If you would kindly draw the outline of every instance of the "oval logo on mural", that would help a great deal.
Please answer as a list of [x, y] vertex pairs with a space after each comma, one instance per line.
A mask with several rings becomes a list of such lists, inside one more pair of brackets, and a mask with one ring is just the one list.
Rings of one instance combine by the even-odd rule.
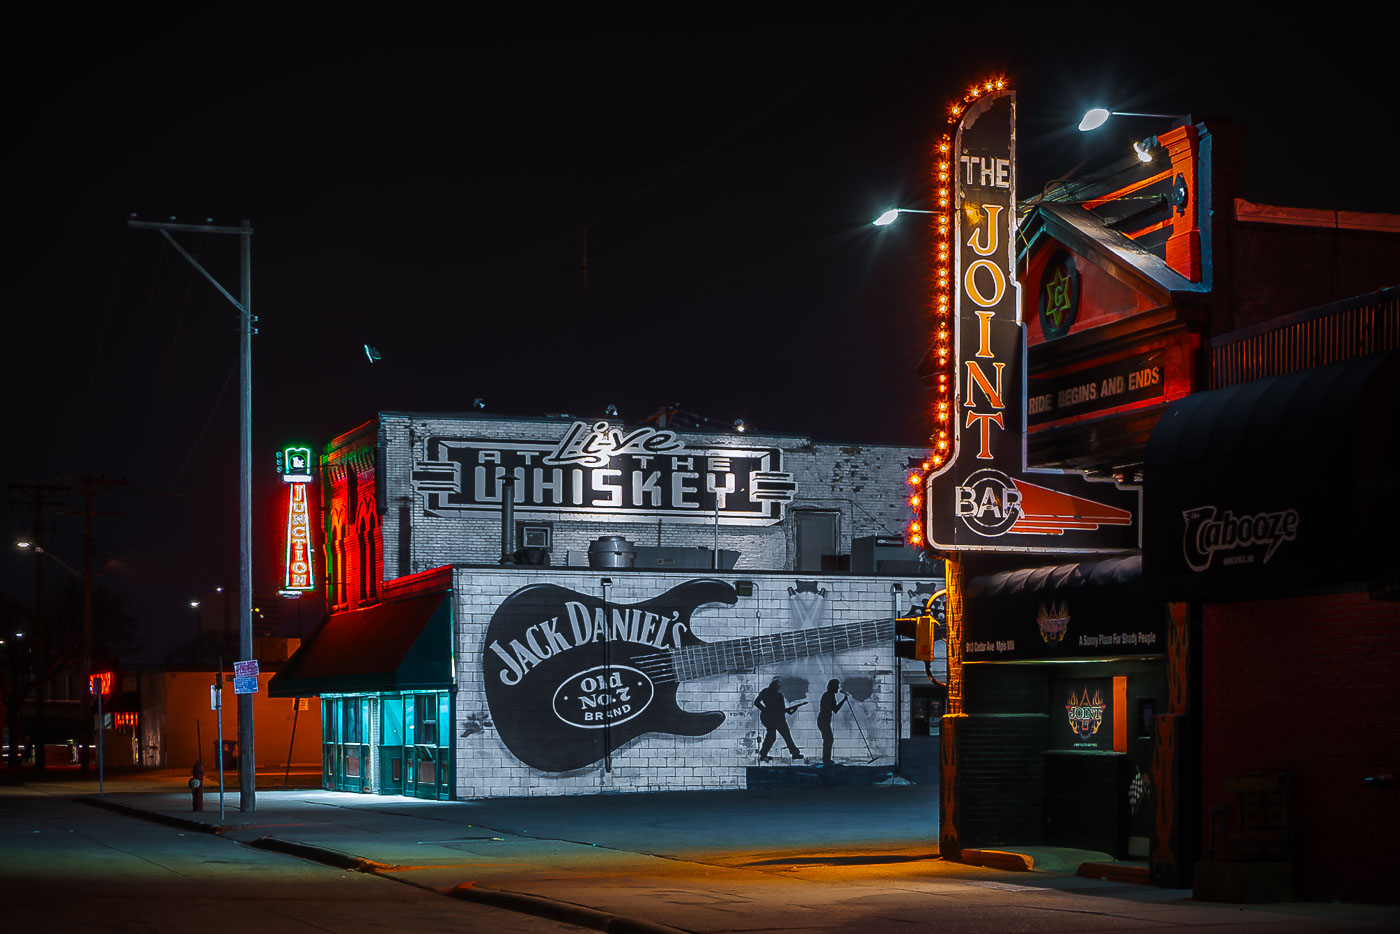
[[637, 716], [647, 708], [656, 694], [651, 678], [638, 669], [623, 665], [598, 666], [576, 673], [561, 683], [554, 693], [552, 705], [556, 716], [565, 723], [581, 728], [596, 729], [625, 722]]

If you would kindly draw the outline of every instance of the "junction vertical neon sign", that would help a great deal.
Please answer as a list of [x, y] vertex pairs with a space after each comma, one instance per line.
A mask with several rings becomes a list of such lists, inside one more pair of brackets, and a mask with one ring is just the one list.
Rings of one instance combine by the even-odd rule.
[[307, 488], [312, 478], [310, 470], [310, 448], [290, 446], [278, 454], [278, 467], [284, 482], [289, 485], [284, 586], [280, 593], [286, 596], [298, 596], [303, 592], [314, 590], [315, 584], [312, 556]]

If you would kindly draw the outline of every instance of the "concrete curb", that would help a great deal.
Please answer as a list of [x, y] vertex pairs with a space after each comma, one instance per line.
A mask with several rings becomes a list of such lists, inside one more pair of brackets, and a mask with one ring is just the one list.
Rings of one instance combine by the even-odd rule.
[[618, 915], [544, 897], [500, 889], [469, 882], [460, 885], [447, 892], [452, 896], [482, 904], [614, 934], [692, 934], [689, 931], [653, 922]]
[[298, 857], [337, 868], [377, 875], [383, 870], [395, 868], [390, 865], [359, 857], [350, 856], [331, 849], [284, 840], [269, 836], [263, 836], [247, 843], [251, 847]]
[[1094, 862], [1084, 862], [1078, 868], [1076, 874], [1081, 877], [1128, 884], [1149, 885], [1150, 881], [1148, 867], [1141, 865]]
[[217, 835], [223, 834], [232, 828], [199, 820], [151, 811], [114, 801], [104, 797], [87, 795], [76, 798], [78, 802], [124, 814], [192, 831]]
[[[528, 914], [613, 934], [691, 934], [684, 930], [652, 922], [614, 914], [541, 896], [509, 891], [473, 883], [464, 883], [446, 892], [450, 896], [518, 913]], [[331, 849], [264, 836], [251, 841], [247, 845], [309, 860], [345, 870], [360, 872], [434, 891], [438, 891], [395, 873], [396, 866], [346, 854]]]
[[1007, 871], [1032, 871], [1034, 867], [1034, 859], [1029, 855], [1013, 852], [982, 849], [962, 849], [960, 853], [959, 861], [967, 864]]

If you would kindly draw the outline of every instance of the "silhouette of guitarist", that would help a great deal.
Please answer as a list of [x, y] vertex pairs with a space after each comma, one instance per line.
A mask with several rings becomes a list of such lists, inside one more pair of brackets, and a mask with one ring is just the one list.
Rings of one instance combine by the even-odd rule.
[[760, 691], [754, 702], [754, 706], [760, 710], [760, 722], [767, 729], [760, 750], [760, 761], [770, 761], [769, 752], [777, 735], [781, 734], [793, 759], [802, 757], [790, 734], [786, 716], [805, 704], [805, 701], [788, 707], [780, 689], [780, 679], [774, 678], [766, 689]]

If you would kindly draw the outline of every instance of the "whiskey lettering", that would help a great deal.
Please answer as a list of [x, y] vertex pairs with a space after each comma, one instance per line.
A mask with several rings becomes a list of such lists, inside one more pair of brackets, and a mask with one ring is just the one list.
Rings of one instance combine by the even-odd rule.
[[516, 506], [537, 511], [649, 516], [692, 517], [695, 522], [712, 521], [717, 508], [724, 523], [767, 524], [781, 520], [783, 505], [792, 501], [797, 487], [792, 475], [782, 470], [782, 453], [778, 448], [687, 447], [674, 432], [641, 427], [627, 433], [604, 422], [573, 422], [557, 444], [436, 438], [426, 440], [422, 457], [415, 462], [411, 480], [429, 515], [498, 508], [507, 480], [511, 481]]

